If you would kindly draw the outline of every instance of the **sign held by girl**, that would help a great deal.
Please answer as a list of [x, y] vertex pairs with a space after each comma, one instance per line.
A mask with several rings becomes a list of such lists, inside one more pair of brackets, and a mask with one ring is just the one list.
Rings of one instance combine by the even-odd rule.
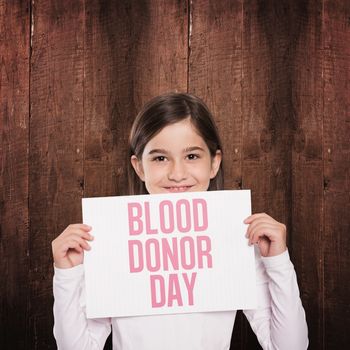
[[128, 316], [249, 309], [256, 307], [256, 293], [254, 249], [248, 246], [244, 233], [246, 229], [243, 220], [251, 213], [250, 190], [235, 191], [194, 192], [133, 196], [89, 198], [83, 198], [83, 219], [94, 227], [94, 240], [91, 244], [92, 250], [86, 253], [84, 262], [86, 291], [87, 318]]

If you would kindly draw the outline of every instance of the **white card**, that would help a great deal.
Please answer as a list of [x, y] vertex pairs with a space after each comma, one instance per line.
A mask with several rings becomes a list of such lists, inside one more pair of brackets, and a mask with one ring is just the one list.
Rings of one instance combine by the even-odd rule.
[[84, 258], [87, 314], [88, 318], [110, 317], [219, 311], [256, 308], [256, 289], [254, 247], [249, 246], [245, 234], [248, 226], [242, 221], [251, 214], [250, 190], [237, 190], [235, 191], [213, 191], [131, 196], [83, 198], [83, 222], [93, 227], [91, 232], [95, 238], [91, 243], [91, 250], [86, 252]]

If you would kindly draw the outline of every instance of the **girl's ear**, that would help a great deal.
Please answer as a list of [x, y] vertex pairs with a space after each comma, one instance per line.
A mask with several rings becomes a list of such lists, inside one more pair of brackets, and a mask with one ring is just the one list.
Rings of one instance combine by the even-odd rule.
[[215, 155], [212, 159], [211, 170], [210, 175], [210, 179], [216, 178], [215, 177], [220, 167], [221, 162], [222, 158], [222, 154], [220, 150], [217, 150]]
[[133, 167], [135, 171], [141, 180], [144, 181], [144, 173], [142, 164], [141, 160], [140, 160], [134, 155], [132, 155], [130, 160]]

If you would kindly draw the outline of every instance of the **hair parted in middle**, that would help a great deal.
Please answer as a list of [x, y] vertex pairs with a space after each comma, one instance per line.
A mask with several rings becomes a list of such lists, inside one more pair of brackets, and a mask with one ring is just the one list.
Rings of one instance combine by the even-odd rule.
[[[211, 113], [209, 109], [203, 101], [197, 96], [187, 93], [171, 92], [155, 97], [145, 104], [136, 117], [131, 130], [129, 140], [128, 182], [130, 195], [143, 194], [148, 193], [144, 183], [138, 176], [132, 166], [130, 160], [131, 156], [134, 155], [141, 160], [144, 149], [148, 142], [165, 127], [183, 120], [189, 118], [198, 133], [203, 139], [208, 147], [212, 158], [219, 149], [222, 153], [222, 146], [218, 131]], [[208, 190], [219, 190], [223, 189], [223, 165], [221, 161], [219, 170], [215, 178], [211, 179]]]

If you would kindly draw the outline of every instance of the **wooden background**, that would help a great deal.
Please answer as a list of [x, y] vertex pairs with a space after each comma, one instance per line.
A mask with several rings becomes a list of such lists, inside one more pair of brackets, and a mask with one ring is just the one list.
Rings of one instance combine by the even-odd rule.
[[[125, 162], [128, 131], [138, 110], [149, 98], [166, 91], [189, 91], [203, 98], [213, 111], [224, 141], [226, 189], [252, 188], [253, 212], [265, 211], [287, 225], [289, 247], [296, 269], [309, 327], [310, 349], [341, 349], [349, 347], [350, 324], [349, 135], [350, 9], [348, 0], [234, 0], [154, 0], [150, 1], [46, 0], [0, 0], [0, 67], [1, 71], [0, 120], [0, 260], [0, 349], [54, 349], [52, 306], [52, 272], [51, 241], [70, 223], [81, 222], [81, 197], [117, 195], [125, 192]], [[239, 314], [233, 332], [232, 349], [259, 349], [245, 317]]]

